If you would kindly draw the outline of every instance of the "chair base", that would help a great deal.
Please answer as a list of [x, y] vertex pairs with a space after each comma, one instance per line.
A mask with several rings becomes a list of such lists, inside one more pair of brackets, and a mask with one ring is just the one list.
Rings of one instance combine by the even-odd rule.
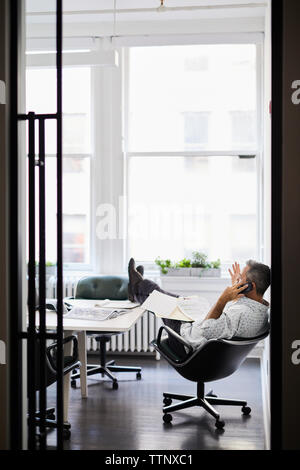
[[[45, 427], [48, 428], [52, 429], [56, 429], [57, 427], [57, 422], [55, 418], [55, 408], [47, 408], [46, 411]], [[65, 422], [64, 424], [63, 422], [63, 438], [67, 440], [70, 439], [71, 435], [71, 425], [69, 422]], [[38, 410], [35, 414], [35, 422], [37, 427], [41, 426], [40, 425], [40, 415], [42, 414]]]
[[[225, 425], [225, 422], [221, 420], [220, 415], [212, 405], [218, 405], [241, 406], [243, 415], [249, 415], [251, 412], [251, 408], [247, 407], [247, 402], [243, 400], [238, 400], [222, 398], [218, 398], [213, 392], [212, 390], [205, 394], [204, 393], [204, 383], [198, 383], [197, 392], [197, 396], [186, 395], [170, 393], [163, 393], [165, 407], [163, 407], [163, 421], [169, 424], [172, 420], [172, 415], [169, 413], [196, 406], [202, 407], [211, 415], [216, 419], [215, 425], [218, 429], [222, 429]], [[172, 404], [172, 399], [179, 400], [181, 403]]]
[[[121, 366], [115, 365], [115, 361], [111, 360], [104, 365], [87, 365], [87, 376], [91, 376], [97, 374], [101, 374], [102, 377], [106, 376], [111, 380], [113, 385], [113, 389], [118, 389], [118, 381], [116, 377], [112, 372], [135, 372], [137, 380], [141, 380], [141, 374], [142, 368], [137, 366]], [[80, 372], [71, 375], [71, 385], [74, 389], [76, 386], [76, 379], [80, 377]]]

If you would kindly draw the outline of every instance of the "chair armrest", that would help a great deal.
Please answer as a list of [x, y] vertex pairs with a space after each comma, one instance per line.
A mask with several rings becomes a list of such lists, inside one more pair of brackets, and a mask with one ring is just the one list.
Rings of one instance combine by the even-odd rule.
[[164, 325], [160, 327], [157, 339], [157, 346], [160, 347], [162, 333], [164, 329], [167, 332], [168, 336], [172, 336], [184, 346], [189, 349], [187, 354], [189, 354], [193, 352], [193, 348], [187, 342], [187, 341], [178, 334], [172, 329], [169, 327], [165, 325]]
[[[72, 358], [74, 362], [78, 361], [78, 341], [76, 336], [72, 335], [63, 339], [63, 344], [70, 343], [68, 342], [73, 341], [73, 353]], [[46, 350], [46, 354], [50, 363], [51, 367], [56, 371], [57, 371], [57, 367], [55, 362], [53, 360], [53, 356], [52, 358], [51, 351], [56, 348], [57, 348], [57, 342], [53, 342], [50, 346], [48, 346]]]
[[74, 296], [69, 296], [71, 297], [66, 297], [63, 299], [63, 303], [66, 309], [69, 311], [73, 308], [73, 305], [68, 302], [70, 300], [74, 300]]

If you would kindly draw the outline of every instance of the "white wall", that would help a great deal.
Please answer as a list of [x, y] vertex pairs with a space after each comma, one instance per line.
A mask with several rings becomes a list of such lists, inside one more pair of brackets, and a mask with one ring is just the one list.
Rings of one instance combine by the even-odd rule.
[[123, 248], [124, 242], [123, 237], [118, 237], [122, 234], [121, 217], [116, 217], [117, 223], [116, 228], [116, 238], [100, 240], [97, 234], [97, 224], [106, 219], [102, 216], [107, 212], [113, 216], [113, 211], [122, 211], [122, 197], [124, 193], [124, 160], [122, 148], [122, 84], [121, 65], [122, 57], [119, 53], [120, 67], [92, 67], [92, 85], [94, 89], [94, 108], [93, 112], [94, 122], [94, 151], [92, 167], [92, 183], [94, 190], [94, 205], [92, 209], [93, 219], [92, 236], [96, 236], [94, 247], [94, 268], [104, 274], [123, 272]]

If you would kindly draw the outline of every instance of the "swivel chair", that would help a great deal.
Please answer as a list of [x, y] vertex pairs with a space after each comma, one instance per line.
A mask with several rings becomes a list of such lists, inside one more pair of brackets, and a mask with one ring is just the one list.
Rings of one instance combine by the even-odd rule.
[[[206, 395], [204, 389], [206, 382], [214, 381], [229, 376], [238, 369], [249, 353], [257, 343], [267, 337], [269, 333], [269, 328], [262, 334], [254, 338], [244, 339], [236, 337], [229, 340], [225, 339], [215, 339], [209, 340], [197, 350], [193, 351], [192, 347], [179, 335], [173, 330], [166, 326], [162, 326], [159, 331], [157, 339], [151, 343], [154, 347], [180, 375], [189, 380], [197, 383], [197, 395], [193, 396], [170, 393], [163, 393], [163, 402], [165, 406], [163, 408], [163, 421], [169, 424], [172, 420], [172, 412], [196, 406], [202, 407], [216, 419], [215, 425], [219, 430], [225, 426], [225, 422], [220, 418], [220, 414], [214, 409], [212, 405], [220, 405], [241, 406], [243, 415], [249, 415], [252, 409], [246, 405], [248, 401], [218, 398], [211, 389]], [[171, 348], [172, 342], [177, 341], [178, 348], [176, 348], [177, 353]], [[171, 405], [173, 399], [181, 401], [179, 403]], [[163, 330], [167, 333], [167, 337], [162, 337]]]
[[[128, 278], [119, 276], [98, 275], [85, 277], [79, 280], [76, 288], [75, 299], [89, 299], [102, 300], [106, 299], [115, 300], [128, 300]], [[113, 372], [135, 372], [137, 380], [141, 379], [141, 367], [119, 366], [115, 365], [115, 361], [113, 360], [106, 362], [106, 343], [109, 342], [112, 336], [120, 333], [112, 332], [106, 332], [102, 333], [90, 331], [87, 334], [94, 336], [96, 341], [99, 342], [100, 361], [100, 365], [87, 365], [87, 376], [91, 376], [97, 374], [101, 374], [102, 378], [105, 375], [112, 380], [112, 385], [113, 389], [118, 389], [118, 381]], [[76, 379], [80, 377], [80, 372], [74, 372], [71, 377], [71, 386], [76, 388]]]
[[[46, 388], [57, 381], [56, 353], [57, 349], [57, 343], [55, 342], [46, 348]], [[63, 344], [73, 341], [73, 352], [72, 356], [64, 356], [63, 361], [63, 375], [65, 375], [80, 367], [81, 365], [78, 359], [78, 346], [77, 339], [74, 335], [63, 338]], [[35, 348], [35, 360], [36, 364], [35, 387], [36, 391], [40, 391], [40, 362], [41, 358], [40, 353], [39, 341], [37, 340]], [[55, 416], [55, 408], [46, 408], [46, 417], [45, 422], [46, 428], [57, 428], [57, 422]], [[64, 439], [69, 439], [71, 435], [71, 424], [67, 422], [63, 424], [63, 435]], [[36, 424], [39, 428], [40, 422], [40, 411], [37, 411], [35, 417]], [[27, 367], [31, 367], [29, 363]]]

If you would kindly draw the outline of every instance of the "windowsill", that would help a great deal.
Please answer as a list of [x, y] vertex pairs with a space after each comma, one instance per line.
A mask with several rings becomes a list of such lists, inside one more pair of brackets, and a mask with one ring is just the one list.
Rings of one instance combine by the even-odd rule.
[[[204, 280], [206, 281], [211, 280], [215, 282], [222, 281], [230, 281], [230, 277], [228, 276], [213, 277], [209, 276], [180, 276], [162, 275], [158, 272], [154, 273], [155, 272], [151, 272], [152, 277], [153, 276], [155, 275], [161, 279], [170, 279], [174, 280], [175, 279], [186, 280], [197, 281]], [[147, 277], [148, 272], [146, 272], [144, 277]]]
[[[160, 278], [161, 280], [165, 280], [185, 282], [197, 282], [201, 281], [217, 283], [222, 283], [226, 281], [231, 281], [229, 276], [214, 277], [210, 277], [200, 276], [202, 277], [194, 276], [175, 276], [161, 275], [160, 271], [154, 270], [145, 270], [144, 278], [155, 279]], [[64, 275], [77, 277], [89, 275], [101, 275], [110, 274], [96, 271], [92, 269], [75, 269], [72, 267], [68, 268], [64, 268]], [[125, 270], [124, 272], [116, 272], [115, 275], [124, 276], [129, 276]]]

